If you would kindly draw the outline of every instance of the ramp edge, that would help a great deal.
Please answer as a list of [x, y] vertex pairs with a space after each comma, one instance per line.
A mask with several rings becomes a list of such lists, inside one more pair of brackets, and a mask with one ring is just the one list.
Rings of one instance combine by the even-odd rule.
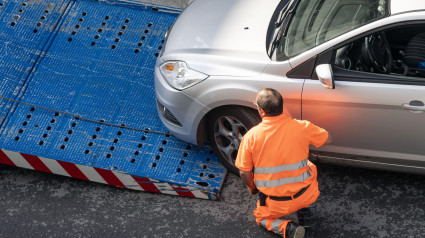
[[65, 176], [114, 186], [124, 188], [140, 191], [152, 192], [157, 193], [211, 200], [218, 200], [220, 196], [220, 192], [223, 184], [220, 184], [220, 188], [210, 190], [206, 188], [191, 186], [175, 183], [172, 181], [164, 181], [153, 179], [146, 177], [139, 177], [120, 172], [71, 163], [17, 152], [0, 149], [0, 163], [12, 166]]

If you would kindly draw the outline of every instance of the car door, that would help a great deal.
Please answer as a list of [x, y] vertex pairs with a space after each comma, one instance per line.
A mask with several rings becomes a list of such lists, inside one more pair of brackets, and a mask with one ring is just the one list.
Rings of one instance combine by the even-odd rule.
[[325, 88], [318, 80], [312, 79], [305, 80], [302, 96], [302, 118], [308, 120], [325, 129], [333, 136], [334, 142], [316, 150], [328, 153], [319, 153], [319, 160], [336, 163], [387, 169], [393, 169], [416, 173], [419, 167], [425, 167], [425, 114], [423, 110], [425, 99], [425, 78], [404, 76], [395, 74], [384, 74], [341, 69], [335, 65], [335, 58], [336, 50], [332, 50], [324, 54], [332, 54], [317, 60], [316, 63], [329, 63], [332, 67], [335, 89]]

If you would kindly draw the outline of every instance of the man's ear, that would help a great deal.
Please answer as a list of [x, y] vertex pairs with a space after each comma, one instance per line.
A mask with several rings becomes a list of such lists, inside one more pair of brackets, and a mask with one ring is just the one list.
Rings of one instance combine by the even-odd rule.
[[259, 108], [258, 110], [261, 118], [264, 118], [266, 115], [265, 111], [263, 109]]

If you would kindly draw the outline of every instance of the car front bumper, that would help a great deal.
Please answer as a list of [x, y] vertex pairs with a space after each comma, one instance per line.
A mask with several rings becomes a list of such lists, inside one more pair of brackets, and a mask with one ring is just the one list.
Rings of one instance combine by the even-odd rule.
[[189, 96], [183, 91], [176, 90], [170, 86], [162, 76], [159, 70], [159, 65], [164, 61], [158, 59], [155, 69], [154, 77], [155, 87], [155, 94], [156, 96], [158, 113], [161, 120], [164, 125], [173, 135], [182, 140], [193, 144], [197, 144], [197, 129], [201, 120], [209, 110], [208, 108]]

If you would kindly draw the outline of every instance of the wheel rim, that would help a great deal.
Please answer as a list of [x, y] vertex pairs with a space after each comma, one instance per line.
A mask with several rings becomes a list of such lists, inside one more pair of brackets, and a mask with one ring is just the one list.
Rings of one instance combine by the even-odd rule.
[[241, 122], [234, 118], [229, 116], [222, 116], [217, 119], [214, 126], [214, 135], [215, 143], [223, 158], [229, 163], [234, 166], [236, 158], [240, 143], [247, 130], [246, 128]]

